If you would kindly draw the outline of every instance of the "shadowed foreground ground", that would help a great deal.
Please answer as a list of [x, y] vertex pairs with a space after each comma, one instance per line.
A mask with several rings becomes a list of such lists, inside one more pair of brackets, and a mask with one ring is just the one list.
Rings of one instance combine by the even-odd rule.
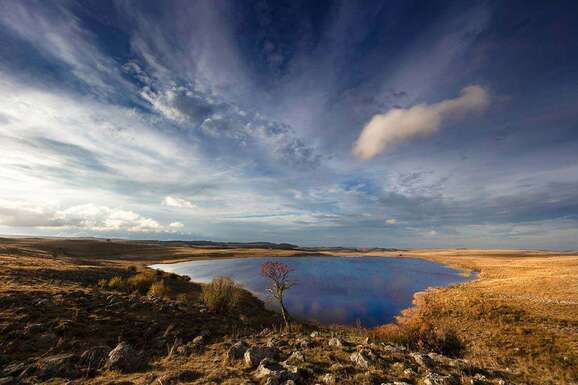
[[[296, 383], [361, 383], [374, 384], [402, 381], [412, 384], [483, 384], [514, 383], [541, 384], [572, 384], [578, 380], [578, 255], [531, 251], [487, 250], [370, 250], [303, 249], [289, 245], [194, 245], [178, 242], [29, 239], [0, 239], [0, 377], [9, 378], [4, 383], [38, 383], [137, 384], [217, 383], [234, 384], [265, 382], [268, 377], [258, 378], [259, 370], [248, 367], [242, 359], [222, 360], [233, 344], [242, 340], [256, 348], [271, 345], [279, 362], [298, 350], [305, 355], [305, 361], [292, 362], [299, 372]], [[168, 273], [160, 277], [183, 296], [179, 300], [132, 294], [98, 285], [114, 276], [129, 277], [152, 263], [199, 259], [256, 256], [341, 255], [414, 255], [460, 268], [481, 272], [478, 280], [448, 288], [431, 290], [415, 297], [419, 306], [404, 314], [408, 318], [426, 320], [435, 326], [453, 329], [466, 343], [466, 362], [435, 356], [421, 359], [390, 345], [363, 343], [365, 336], [370, 335], [378, 343], [381, 331], [367, 331], [348, 328], [316, 328], [298, 324], [294, 333], [260, 332], [265, 328], [274, 328], [279, 320], [247, 292], [242, 307], [229, 314], [221, 315], [209, 313], [199, 300], [200, 286]], [[101, 357], [120, 341], [128, 342], [139, 358], [127, 372], [101, 367]], [[357, 352], [368, 361], [368, 367], [351, 359]], [[329, 339], [336, 334], [344, 346], [329, 346]], [[202, 342], [191, 342], [208, 331]], [[308, 336], [313, 328], [319, 332], [318, 336]]]

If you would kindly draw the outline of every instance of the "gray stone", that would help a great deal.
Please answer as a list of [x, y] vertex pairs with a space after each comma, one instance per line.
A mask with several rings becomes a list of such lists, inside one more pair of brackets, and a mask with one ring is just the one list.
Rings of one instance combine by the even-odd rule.
[[123, 372], [128, 372], [136, 370], [138, 363], [138, 355], [132, 346], [125, 342], [121, 342], [109, 353], [107, 361], [105, 367], [112, 370], [119, 370]]
[[330, 347], [342, 347], [343, 345], [342, 341], [338, 338], [333, 337], [333, 338], [330, 339], [328, 343]]
[[286, 363], [293, 364], [295, 364], [305, 362], [305, 358], [303, 353], [300, 351], [294, 351], [289, 357], [286, 361]]
[[472, 385], [484, 385], [488, 384], [487, 379], [484, 375], [477, 373], [470, 381]]
[[358, 368], [367, 369], [371, 366], [373, 360], [371, 356], [368, 351], [360, 350], [362, 351], [352, 353], [350, 356], [350, 359]]
[[272, 360], [268, 358], [264, 358], [259, 364], [257, 368], [254, 373], [254, 377], [258, 379], [265, 379], [270, 380], [271, 378], [274, 383], [280, 383], [284, 374], [284, 370], [279, 364]]
[[238, 341], [230, 347], [226, 353], [226, 358], [228, 361], [232, 361], [240, 359], [244, 357], [244, 355], [248, 348], [248, 345], [243, 341]]
[[276, 350], [272, 348], [264, 347], [254, 346], [247, 349], [244, 354], [244, 358], [245, 364], [249, 367], [256, 367], [264, 358], [273, 359], [276, 354]]
[[423, 380], [424, 385], [452, 385], [453, 381], [451, 376], [443, 376], [433, 372], [429, 371], [428, 371], [425, 376]]
[[322, 377], [322, 380], [325, 384], [330, 385], [334, 385], [336, 382], [336, 378], [334, 374], [328, 373]]
[[206, 337], [203, 335], [198, 335], [200, 336], [196, 336], [192, 341], [192, 344], [195, 345], [203, 345], [205, 342]]
[[416, 352], [414, 352], [410, 353], [410, 355], [417, 364], [422, 367], [427, 368], [431, 367], [432, 366], [432, 362], [431, 358], [424, 354]]

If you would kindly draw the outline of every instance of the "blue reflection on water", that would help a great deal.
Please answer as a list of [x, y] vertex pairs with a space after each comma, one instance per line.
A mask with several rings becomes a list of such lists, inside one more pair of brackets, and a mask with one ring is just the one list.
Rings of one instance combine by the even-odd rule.
[[429, 261], [411, 258], [381, 257], [277, 257], [273, 258], [252, 258], [193, 261], [174, 264], [158, 264], [151, 267], [188, 276], [195, 282], [208, 282], [215, 276], [228, 276], [266, 301], [265, 290], [268, 282], [259, 275], [262, 262], [269, 260], [286, 263], [293, 270], [291, 276], [298, 283], [287, 292], [286, 304], [291, 316], [303, 319], [316, 320], [324, 324], [351, 324], [359, 320], [365, 326], [369, 327], [390, 322], [402, 310], [410, 306], [414, 293], [432, 287], [441, 287], [463, 282], [471, 279], [463, 276], [460, 271]]

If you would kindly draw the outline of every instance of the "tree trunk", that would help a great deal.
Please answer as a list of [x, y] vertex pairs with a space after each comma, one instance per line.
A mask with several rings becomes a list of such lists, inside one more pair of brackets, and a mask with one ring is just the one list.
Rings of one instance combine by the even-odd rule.
[[279, 301], [281, 308], [282, 315], [285, 325], [288, 330], [290, 329], [289, 322], [289, 315], [285, 307], [284, 303], [282, 299], [279, 300]]

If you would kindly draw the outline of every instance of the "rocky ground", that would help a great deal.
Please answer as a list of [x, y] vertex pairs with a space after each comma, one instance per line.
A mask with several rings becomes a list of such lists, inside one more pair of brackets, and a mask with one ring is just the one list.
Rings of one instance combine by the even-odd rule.
[[[368, 340], [363, 330], [322, 328], [299, 324], [293, 326], [293, 333], [262, 327], [278, 325], [277, 317], [257, 305], [247, 314], [212, 315], [200, 302], [181, 303], [177, 301], [99, 289], [90, 278], [80, 285], [73, 285], [55, 271], [48, 275], [45, 270], [44, 276], [54, 277], [49, 281], [42, 281], [43, 274], [36, 274], [36, 290], [13, 290], [0, 296], [1, 328], [0, 384], [136, 384], [140, 385], [197, 384], [383, 384], [504, 384], [508, 373], [498, 373], [477, 368], [464, 360], [454, 359], [434, 353], [409, 352], [401, 346]], [[30, 275], [16, 274], [24, 283]], [[84, 273], [94, 279], [102, 275]], [[49, 285], [51, 290], [40, 290]], [[80, 273], [74, 278], [79, 282]]]
[[[210, 320], [211, 315], [201, 312], [207, 319], [193, 319], [193, 313], [174, 303], [155, 299], [127, 298], [100, 293], [93, 296], [80, 292], [72, 292], [67, 296], [29, 298], [41, 313], [60, 303], [99, 301], [94, 308], [100, 308], [111, 315], [111, 326], [119, 331], [118, 343], [98, 338], [88, 320], [80, 318], [40, 324], [20, 321], [18, 325], [13, 325], [9, 334], [3, 336], [3, 359], [1, 384], [137, 384], [270, 384], [393, 384], [398, 385], [415, 384], [434, 385], [467, 384], [510, 384], [507, 372], [488, 371], [470, 364], [466, 360], [450, 358], [436, 353], [412, 352], [400, 346], [363, 338], [361, 333], [319, 328], [311, 332], [307, 327], [296, 325], [297, 332], [284, 332], [267, 329], [235, 337], [235, 333]], [[162, 321], [146, 322], [124, 317], [124, 307], [146, 309], [168, 319], [187, 321], [168, 324]], [[32, 356], [28, 359], [13, 359], [28, 352], [44, 353]], [[13, 307], [23, 305], [14, 302], [15, 298], [8, 297], [4, 299]], [[70, 345], [67, 341], [83, 341], [81, 349]], [[83, 330], [76, 328], [78, 321], [87, 327]], [[123, 325], [116, 325], [119, 319], [123, 319]]]

